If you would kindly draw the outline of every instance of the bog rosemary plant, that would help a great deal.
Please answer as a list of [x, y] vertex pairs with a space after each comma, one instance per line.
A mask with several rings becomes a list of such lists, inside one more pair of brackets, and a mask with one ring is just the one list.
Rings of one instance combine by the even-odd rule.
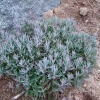
[[16, 36], [16, 34], [8, 34], [4, 36], [4, 34], [1, 34], [0, 47], [0, 75], [5, 74], [12, 77], [13, 78], [17, 81], [21, 83], [25, 89], [27, 94], [31, 95], [33, 97], [38, 99], [38, 98], [42, 99], [47, 98], [47, 96], [59, 91], [63, 91], [64, 88], [67, 87], [74, 85], [75, 86], [79, 86], [79, 85], [94, 66], [95, 66], [96, 62], [96, 42], [95, 44], [96, 37], [90, 35], [83, 32], [78, 32], [76, 26], [76, 22], [72, 19], [61, 19], [54, 17], [56, 18], [51, 18], [47, 19], [47, 20], [43, 19], [39, 21], [35, 21], [33, 27], [34, 25], [34, 30], [33, 28], [30, 24], [26, 23], [22, 28], [22, 34], [19, 35], [21, 36]]

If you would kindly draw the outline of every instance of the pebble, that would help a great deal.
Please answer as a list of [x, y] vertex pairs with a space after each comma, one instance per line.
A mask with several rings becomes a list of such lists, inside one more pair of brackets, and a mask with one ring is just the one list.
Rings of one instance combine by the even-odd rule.
[[96, 2], [100, 3], [100, 0], [96, 0]]
[[85, 7], [81, 7], [80, 10], [80, 15], [85, 16], [87, 15], [88, 11], [89, 10]]

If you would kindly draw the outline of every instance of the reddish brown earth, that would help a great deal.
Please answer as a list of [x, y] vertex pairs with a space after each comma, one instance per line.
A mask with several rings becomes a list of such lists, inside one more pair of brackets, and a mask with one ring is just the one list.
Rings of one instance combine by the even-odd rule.
[[[17, 83], [18, 82], [16, 82], [10, 78], [9, 78], [6, 76], [2, 76], [2, 78], [0, 80], [0, 100], [11, 100], [12, 98], [13, 97], [20, 93], [24, 91], [22, 88], [23, 87], [18, 87], [16, 90]], [[33, 100], [29, 97], [21, 96], [23, 97], [21, 97], [16, 100]]]
[[[45, 13], [45, 14], [47, 17], [50, 16], [56, 16], [62, 18], [74, 18], [76, 21], [78, 25], [78, 27], [79, 29], [92, 34], [96, 32], [98, 33], [98, 39], [100, 40], [100, 0], [98, 0], [99, 2], [96, 2], [96, 0], [61, 0], [61, 4], [57, 7], [53, 9], [52, 9]], [[84, 16], [80, 15], [80, 8], [82, 7], [86, 7], [88, 11], [86, 16]]]
[[[58, 16], [60, 18], [67, 18], [71, 17], [75, 19], [77, 22], [78, 27], [79, 29], [91, 34], [96, 33], [98, 33], [98, 40], [100, 41], [100, 0], [61, 0], [61, 4], [57, 7], [45, 13], [45, 14], [47, 17], [52, 16]], [[93, 70], [88, 76], [88, 77], [84, 82], [79, 89], [76, 89], [72, 87], [68, 89], [65, 89], [63, 93], [59, 94], [57, 94], [57, 96], [56, 100], [100, 100], [100, 44], [99, 42], [98, 51], [99, 58], [98, 56], [98, 62], [97, 64], [99, 67], [94, 69]], [[11, 100], [12, 97], [23, 91], [22, 89], [18, 90], [15, 88], [16, 84], [11, 78], [6, 77], [2, 77], [0, 80], [0, 100]], [[84, 16], [80, 15], [80, 8], [82, 7], [86, 7], [88, 11], [86, 15]], [[18, 100], [31, 100], [31, 98], [23, 96], [22, 97], [17, 99]], [[13, 88], [12, 88], [8, 85], [13, 82], [14, 83]], [[68, 99], [64, 99], [64, 97], [66, 98]]]

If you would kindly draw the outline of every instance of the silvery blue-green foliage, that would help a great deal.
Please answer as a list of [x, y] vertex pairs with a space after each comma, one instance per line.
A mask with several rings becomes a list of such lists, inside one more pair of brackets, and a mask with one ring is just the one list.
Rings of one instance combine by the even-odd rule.
[[31, 25], [27, 23], [22, 28], [23, 33], [18, 36], [16, 36], [16, 34], [9, 35], [3, 36], [5, 35], [1, 35], [0, 56], [0, 73], [1, 71], [3, 75], [4, 74], [11, 76], [17, 81], [23, 84], [27, 94], [29, 94], [36, 98], [45, 98], [46, 96], [55, 92], [61, 91], [66, 87], [73, 86], [71, 85], [77, 86], [81, 83], [83, 79], [89, 72], [92, 67], [95, 66], [96, 62], [96, 45], [95, 40], [97, 39], [93, 36], [90, 36], [90, 35], [83, 32], [78, 32], [76, 26], [76, 22], [72, 19], [66, 19], [68, 20], [63, 19], [59, 19], [55, 17], [56, 18], [50, 18], [46, 20], [44, 19], [34, 22], [34, 28], [33, 30]]

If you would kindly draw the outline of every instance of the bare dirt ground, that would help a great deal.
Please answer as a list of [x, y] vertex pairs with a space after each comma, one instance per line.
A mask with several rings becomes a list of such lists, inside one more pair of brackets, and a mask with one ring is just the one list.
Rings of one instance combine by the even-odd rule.
[[[6, 76], [2, 76], [2, 78], [0, 80], [0, 100], [10, 100], [14, 97], [20, 93], [24, 91], [22, 87], [17, 87], [19, 88], [15, 87], [18, 85], [17, 82], [16, 82], [10, 78], [9, 78]], [[23, 97], [21, 97], [16, 100], [33, 100], [29, 97], [21, 96]], [[16, 90], [16, 88], [17, 88], [17, 89]]]
[[[92, 72], [88, 75], [88, 77], [84, 82], [79, 89], [77, 89], [73, 88], [73, 87], [69, 89], [65, 89], [63, 93], [59, 94], [58, 93], [57, 100], [100, 100], [100, 0], [61, 0], [61, 4], [57, 7], [45, 13], [45, 14], [47, 17], [52, 16], [57, 16], [61, 18], [73, 18], [77, 21], [78, 29], [79, 29], [86, 32], [91, 34], [98, 33], [99, 46], [98, 47], [98, 52], [99, 58], [98, 56], [98, 61], [97, 65], [99, 66], [98, 68], [94, 68]], [[15, 89], [16, 83], [11, 79], [6, 77], [2, 77], [0, 80], [0, 100], [11, 100], [11, 98], [21, 92], [23, 90], [18, 91]], [[82, 7], [86, 7], [87, 9], [88, 10], [86, 16], [80, 15], [80, 8]], [[31, 100], [31, 98], [23, 96], [22, 97], [17, 99], [18, 100]], [[13, 88], [10, 86], [12, 82], [14, 83]]]
[[[61, 0], [61, 4], [57, 7], [51, 10], [50, 10], [44, 14], [48, 17], [49, 16], [56, 16], [62, 18], [74, 18], [76, 21], [78, 25], [78, 28], [84, 31], [92, 34], [96, 32], [98, 33], [98, 38], [100, 41], [100, 0]], [[86, 15], [87, 16], [84, 16], [80, 15], [80, 8], [83, 8], [81, 7], [86, 7], [88, 11]], [[97, 1], [99, 2], [96, 2]]]

